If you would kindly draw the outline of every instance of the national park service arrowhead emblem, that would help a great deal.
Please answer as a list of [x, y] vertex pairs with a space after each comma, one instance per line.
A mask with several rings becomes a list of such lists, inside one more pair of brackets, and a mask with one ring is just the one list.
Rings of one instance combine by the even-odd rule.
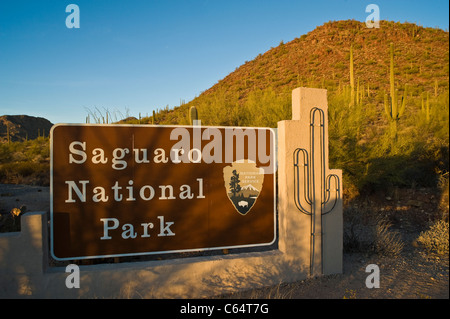
[[255, 204], [262, 189], [264, 178], [264, 171], [262, 168], [258, 168], [254, 162], [250, 160], [239, 160], [223, 168], [224, 185], [226, 190], [227, 195], [236, 210], [242, 215], [246, 215]]

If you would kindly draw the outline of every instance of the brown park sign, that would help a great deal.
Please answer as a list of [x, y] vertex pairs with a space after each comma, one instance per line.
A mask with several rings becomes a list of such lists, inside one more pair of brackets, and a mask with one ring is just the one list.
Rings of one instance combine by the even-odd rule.
[[53, 127], [51, 133], [51, 252], [54, 259], [61, 260], [138, 255], [271, 245], [276, 237], [275, 172], [276, 168], [274, 130], [267, 128], [181, 126], [112, 125], [82, 125], [60, 124]]

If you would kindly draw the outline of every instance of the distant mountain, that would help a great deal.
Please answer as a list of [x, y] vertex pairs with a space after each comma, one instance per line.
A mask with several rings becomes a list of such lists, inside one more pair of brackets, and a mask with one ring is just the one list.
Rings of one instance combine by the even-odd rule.
[[250, 184], [247, 185], [242, 187], [241, 189], [244, 190], [258, 191], [259, 190], [252, 185]]
[[240, 190], [239, 195], [243, 196], [243, 197], [247, 198], [260, 195], [258, 189], [253, 186], [254, 185], [249, 184], [245, 186], [242, 186], [241, 188], [241, 192]]
[[[237, 198], [241, 199], [253, 197], [257, 197], [259, 194], [259, 192], [257, 188], [250, 184], [249, 184], [245, 186], [242, 186], [240, 191], [236, 194]], [[229, 193], [229, 196], [232, 197], [232, 195], [233, 194]]]
[[4, 115], [0, 117], [0, 143], [4, 143], [10, 141], [18, 141], [31, 140], [41, 136], [49, 136], [50, 130], [53, 125], [51, 122], [44, 118], [40, 117], [36, 117], [25, 115]]

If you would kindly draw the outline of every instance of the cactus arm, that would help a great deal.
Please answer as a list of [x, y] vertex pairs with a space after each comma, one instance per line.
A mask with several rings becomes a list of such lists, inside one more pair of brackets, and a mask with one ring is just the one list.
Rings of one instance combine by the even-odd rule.
[[405, 109], [406, 103], [406, 96], [402, 96], [401, 102], [401, 106], [398, 114], [398, 120], [403, 114]]
[[385, 112], [388, 118], [391, 118], [392, 114], [391, 115], [391, 110], [389, 106], [388, 97], [386, 93], [384, 96], [384, 104]]
[[[303, 166], [304, 182], [303, 191], [303, 195], [305, 200], [308, 205], [312, 205], [312, 201], [308, 190], [308, 186], [310, 182], [309, 179], [309, 175], [308, 171], [309, 169], [309, 165], [308, 154], [306, 150], [298, 148], [294, 152], [294, 195], [294, 199], [296, 207], [304, 214], [311, 215], [310, 211], [303, 207], [300, 197], [301, 193], [300, 180], [300, 166]], [[299, 160], [299, 154], [302, 153], [303, 161], [303, 165], [300, 165]]]
[[393, 120], [397, 120], [398, 118], [398, 89], [395, 89], [395, 92], [393, 97], [392, 98], [392, 118]]
[[337, 202], [340, 197], [340, 181], [339, 177], [335, 174], [331, 174], [327, 176], [327, 183], [325, 200], [323, 204], [324, 205], [329, 204], [329, 203], [331, 196], [331, 179], [335, 180], [334, 181], [335, 189], [334, 188], [335, 194], [335, 198], [334, 196], [332, 207], [329, 209], [324, 211], [322, 214], [323, 215], [330, 213], [334, 208], [335, 207]]
[[405, 87], [401, 102], [401, 106], [398, 114], [398, 118], [402, 117], [403, 114], [406, 106], [407, 92], [407, 86], [405, 83]]

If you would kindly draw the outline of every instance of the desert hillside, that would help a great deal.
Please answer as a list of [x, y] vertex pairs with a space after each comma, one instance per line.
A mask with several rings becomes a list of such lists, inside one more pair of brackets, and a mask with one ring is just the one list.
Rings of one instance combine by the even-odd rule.
[[[448, 179], [449, 147], [449, 32], [439, 29], [422, 27], [415, 24], [386, 21], [381, 21], [379, 29], [368, 29], [364, 23], [352, 20], [328, 22], [305, 34], [287, 43], [282, 43], [240, 66], [233, 72], [192, 100], [172, 109], [156, 110], [151, 117], [123, 119], [120, 123], [151, 124], [189, 124], [189, 109], [195, 105], [201, 125], [220, 125], [277, 127], [277, 121], [291, 119], [291, 93], [294, 88], [302, 86], [328, 89], [330, 167], [343, 169], [347, 194], [351, 197], [363, 192], [377, 190], [389, 190], [399, 187], [437, 187], [444, 179]], [[22, 116], [5, 116], [0, 119], [0, 138], [4, 141], [20, 141], [48, 135], [51, 125], [47, 120]], [[10, 155], [13, 150], [15, 154], [23, 153], [20, 146], [10, 146], [2, 151], [6, 158], [0, 158], [0, 171], [9, 176], [16, 176], [11, 171]], [[90, 122], [107, 123], [112, 116], [94, 113], [87, 116]], [[394, 100], [399, 112], [394, 114]], [[26, 150], [34, 149], [27, 145]]]
[[[282, 43], [242, 65], [191, 101], [171, 109], [156, 110], [151, 117], [122, 119], [119, 123], [145, 124], [190, 124], [189, 113], [195, 107], [202, 125], [258, 126], [277, 127], [277, 121], [291, 119], [291, 91], [299, 86], [328, 89], [330, 168], [343, 169], [344, 229], [344, 274], [316, 277], [293, 283], [281, 283], [276, 286], [224, 297], [241, 298], [333, 298], [448, 299], [449, 248], [449, 35], [448, 31], [405, 23], [382, 21], [379, 29], [368, 29], [361, 21], [329, 21], [287, 43]], [[24, 116], [1, 116], [0, 121], [0, 212], [4, 217], [0, 222], [0, 231], [17, 231], [20, 226], [9, 213], [49, 209], [50, 157], [48, 133], [52, 124], [43, 119]], [[380, 289], [366, 289], [367, 264], [381, 265], [382, 285]], [[95, 108], [85, 119], [92, 123], [107, 123], [113, 116]], [[130, 292], [125, 298], [142, 298], [141, 294]], [[250, 184], [242, 195], [249, 196], [254, 190]], [[234, 253], [224, 249], [223, 254]], [[149, 256], [158, 260], [162, 256]], [[125, 256], [121, 261], [130, 262]]]
[[[343, 168], [347, 189], [361, 191], [399, 187], [436, 186], [448, 170], [449, 122], [449, 32], [439, 29], [422, 27], [415, 24], [386, 21], [381, 21], [379, 29], [368, 29], [362, 21], [330, 21], [287, 43], [282, 43], [238, 67], [234, 71], [191, 101], [173, 109], [160, 110], [150, 117], [139, 119], [139, 123], [162, 124], [189, 124], [189, 108], [195, 106], [203, 125], [223, 125], [277, 127], [277, 121], [291, 119], [291, 93], [294, 88], [302, 86], [307, 87], [325, 88], [328, 92], [330, 147], [330, 167]], [[398, 102], [397, 109], [401, 111], [393, 115], [391, 87]]]
[[33, 140], [40, 136], [44, 137], [49, 135], [51, 128], [53, 124], [45, 118], [40, 117], [36, 117], [25, 115], [4, 115], [0, 117], [0, 143], [9, 141], [11, 142], [29, 140], [27, 139]]
[[[279, 98], [278, 103], [289, 103], [289, 93], [295, 88], [301, 86], [327, 88], [331, 96], [342, 93], [350, 83], [350, 48], [353, 47], [354, 73], [355, 91], [358, 84], [367, 97], [366, 102], [376, 103], [382, 111], [384, 93], [389, 91], [390, 43], [394, 45], [395, 81], [398, 89], [403, 92], [406, 84], [410, 98], [420, 98], [425, 91], [433, 95], [448, 92], [449, 70], [449, 32], [438, 29], [421, 27], [415, 24], [386, 21], [381, 21], [379, 29], [368, 29], [364, 23], [352, 20], [328, 22], [312, 31], [287, 43], [282, 42], [277, 46], [236, 68], [236, 70], [191, 101], [173, 110], [161, 110], [156, 116], [156, 123], [188, 123], [187, 108], [193, 105], [197, 107], [203, 123], [210, 125], [257, 125], [257, 119], [252, 119], [236, 109], [257, 96], [267, 97], [271, 94], [286, 95], [287, 99]], [[274, 126], [277, 120], [281, 120], [290, 110], [285, 107], [263, 124]], [[214, 116], [210, 108], [221, 105], [219, 115]]]

